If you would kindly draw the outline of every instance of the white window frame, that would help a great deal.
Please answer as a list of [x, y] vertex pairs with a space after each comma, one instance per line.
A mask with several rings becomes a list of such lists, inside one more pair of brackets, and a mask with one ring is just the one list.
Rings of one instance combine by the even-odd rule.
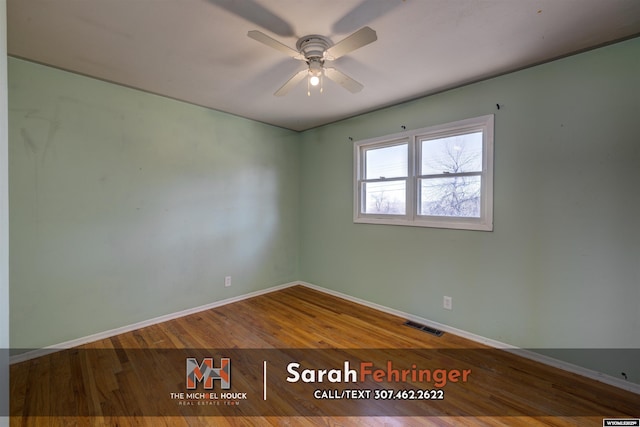
[[[488, 231], [493, 231], [493, 162], [494, 140], [494, 114], [443, 124], [354, 142], [354, 223], [413, 226]], [[419, 181], [421, 141], [476, 132], [482, 131], [482, 170], [479, 174], [481, 181], [480, 218], [418, 215]], [[364, 202], [363, 184], [372, 181], [365, 179], [365, 154], [367, 150], [381, 148], [401, 143], [407, 140], [408, 146], [406, 193], [406, 206], [405, 215], [399, 215], [362, 213], [362, 206]]]

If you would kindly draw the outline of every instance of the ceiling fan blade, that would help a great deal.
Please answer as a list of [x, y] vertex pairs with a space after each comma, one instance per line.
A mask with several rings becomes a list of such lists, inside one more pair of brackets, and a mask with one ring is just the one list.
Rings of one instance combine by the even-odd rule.
[[334, 68], [325, 68], [325, 76], [344, 87], [344, 88], [353, 93], [357, 93], [363, 89], [363, 85], [353, 79], [345, 74]]
[[247, 33], [248, 37], [249, 37], [268, 46], [280, 51], [296, 59], [303, 60], [305, 59], [304, 56], [297, 51], [289, 47], [267, 35], [261, 32], [256, 30], [252, 30]]
[[330, 60], [336, 59], [350, 52], [373, 42], [377, 40], [376, 32], [369, 27], [364, 27], [349, 36], [326, 50], [325, 59]]
[[285, 95], [295, 86], [301, 81], [308, 75], [308, 69], [304, 69], [295, 74], [279, 89], [273, 94], [279, 97]]

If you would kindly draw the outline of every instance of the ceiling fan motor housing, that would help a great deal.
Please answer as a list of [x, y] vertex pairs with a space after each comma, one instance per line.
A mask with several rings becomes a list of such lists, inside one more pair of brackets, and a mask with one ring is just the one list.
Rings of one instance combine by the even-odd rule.
[[309, 35], [300, 38], [297, 42], [296, 45], [297, 50], [302, 53], [308, 61], [324, 59], [324, 56], [327, 49], [332, 46], [331, 41], [326, 37], [319, 35]]

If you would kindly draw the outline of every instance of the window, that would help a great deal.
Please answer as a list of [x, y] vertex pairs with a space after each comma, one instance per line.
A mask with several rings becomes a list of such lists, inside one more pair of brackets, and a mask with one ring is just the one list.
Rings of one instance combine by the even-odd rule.
[[354, 144], [355, 163], [354, 172], [354, 222], [478, 230], [492, 231], [493, 125], [493, 115], [480, 117], [358, 142]]

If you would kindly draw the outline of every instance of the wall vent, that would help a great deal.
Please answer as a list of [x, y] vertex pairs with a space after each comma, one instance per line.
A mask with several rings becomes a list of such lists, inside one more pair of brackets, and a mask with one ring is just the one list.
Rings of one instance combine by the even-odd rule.
[[405, 325], [428, 333], [438, 337], [443, 336], [444, 332], [428, 326], [423, 324], [408, 320], [403, 324]]

